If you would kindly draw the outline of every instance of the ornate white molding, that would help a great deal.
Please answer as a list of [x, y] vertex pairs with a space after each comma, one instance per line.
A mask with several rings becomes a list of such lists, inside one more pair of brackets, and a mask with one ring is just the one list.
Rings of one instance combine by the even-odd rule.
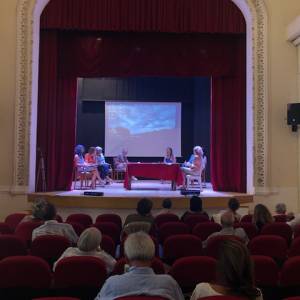
[[[40, 13], [50, 0], [19, 0], [17, 6], [17, 50], [15, 120], [14, 168], [14, 190], [28, 190], [27, 186], [32, 190], [34, 185], [35, 167], [34, 161], [35, 153], [35, 139], [36, 127], [35, 123], [37, 111], [37, 87], [38, 39], [33, 33], [39, 28], [39, 21]], [[247, 46], [252, 46], [252, 61], [248, 67], [253, 71], [252, 94], [248, 93], [252, 99], [252, 106], [248, 107], [247, 116], [253, 116], [253, 141], [251, 141], [253, 166], [253, 186], [262, 189], [267, 186], [267, 137], [268, 133], [267, 122], [267, 16], [265, 4], [263, 0], [232, 0], [236, 5], [246, 7], [251, 13], [251, 28], [248, 23], [247, 33], [251, 32], [252, 43]]]

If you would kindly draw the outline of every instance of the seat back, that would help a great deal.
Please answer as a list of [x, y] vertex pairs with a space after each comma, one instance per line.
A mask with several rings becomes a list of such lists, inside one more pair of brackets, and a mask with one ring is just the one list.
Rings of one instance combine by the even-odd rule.
[[289, 257], [300, 256], [300, 237], [298, 237], [294, 239], [291, 244], [290, 248], [288, 252], [288, 255]]
[[49, 267], [47, 263], [42, 259], [38, 257], [30, 256], [16, 256], [12, 257], [8, 257], [0, 261], [0, 288], [15, 288], [26, 287], [36, 289], [45, 289], [50, 287], [51, 281], [51, 272]]
[[31, 255], [40, 257], [44, 259], [51, 265], [58, 259], [67, 248], [71, 246], [69, 241], [66, 237], [62, 236], [50, 235], [43, 235], [45, 236], [40, 236], [34, 239], [31, 245], [31, 247], [30, 251]]
[[[155, 257], [154, 257], [151, 264], [151, 267], [156, 274], [164, 274], [165, 272], [164, 266], [161, 260]], [[125, 258], [120, 258], [115, 265], [113, 272], [112, 271], [113, 275], [120, 275], [124, 273], [125, 271], [125, 269], [124, 268], [127, 262]]]
[[179, 217], [177, 215], [170, 213], [164, 213], [166, 214], [161, 214], [156, 216], [155, 219], [155, 223], [158, 228], [162, 225], [168, 222], [179, 222]]
[[262, 255], [271, 257], [277, 260], [278, 261], [282, 261], [286, 259], [287, 255], [287, 243], [285, 239], [280, 236], [272, 235], [259, 235], [252, 239], [249, 244], [249, 249], [252, 255]]
[[70, 224], [73, 228], [77, 235], [80, 236], [81, 234], [85, 229], [85, 228], [81, 223], [73, 222], [68, 222], [68, 224]]
[[279, 277], [279, 269], [275, 261], [271, 258], [266, 256], [258, 255], [251, 255], [251, 258], [253, 262], [254, 267], [255, 281], [256, 285], [260, 287], [276, 287], [278, 283]]
[[79, 223], [85, 228], [87, 228], [91, 226], [93, 222], [93, 221], [90, 215], [81, 213], [77, 213], [79, 214], [72, 214], [67, 217], [66, 222], [67, 223], [73, 222], [78, 223]]
[[198, 224], [193, 228], [193, 229], [192, 233], [197, 236], [203, 241], [205, 241], [212, 233], [220, 231], [222, 228], [222, 226], [220, 224], [212, 222], [203, 222]]
[[107, 273], [105, 263], [98, 258], [89, 256], [76, 256], [64, 258], [57, 263], [54, 274], [54, 282], [55, 288], [64, 288], [87, 287], [96, 287], [101, 288], [101, 287], [106, 279]]
[[100, 232], [104, 235], [106, 235], [112, 238], [116, 245], [120, 243], [120, 229], [115, 223], [109, 222], [102, 222], [98, 223], [98, 222], [93, 225], [93, 226], [100, 230]]
[[116, 247], [114, 242], [112, 238], [111, 237], [106, 235], [102, 235], [101, 245], [100, 245], [103, 250], [112, 256], [115, 257], [116, 251]]
[[121, 297], [115, 299], [117, 300], [166, 300], [168, 299], [163, 297], [157, 296], [127, 296], [125, 297]]
[[26, 243], [23, 240], [16, 236], [12, 235], [0, 235], [0, 260], [7, 257], [12, 256], [20, 256], [27, 255]]
[[299, 224], [295, 226], [293, 230], [294, 234], [294, 239], [298, 237], [300, 237], [300, 224]]
[[283, 286], [290, 287], [295, 286], [299, 287], [300, 285], [300, 271], [299, 273], [300, 267], [300, 257], [292, 257], [287, 260], [284, 264], [281, 271], [281, 277], [280, 282], [282, 287]]
[[241, 218], [240, 222], [243, 223], [247, 222], [250, 223], [248, 222], [252, 223], [252, 221], [253, 215], [249, 214], [246, 215], [245, 215]]
[[6, 223], [4, 222], [0, 222], [0, 234], [13, 234], [14, 232], [10, 226]]
[[31, 221], [27, 221], [21, 223], [17, 226], [15, 231], [15, 235], [22, 239], [26, 244], [29, 248], [31, 243], [32, 237], [32, 233], [35, 228], [37, 228], [42, 225], [42, 222]]
[[287, 215], [283, 214], [278, 214], [280, 215], [274, 215], [273, 217], [276, 223], [277, 222], [287, 222]]
[[243, 223], [237, 223], [233, 226], [236, 228], [241, 227], [239, 228], [243, 228], [247, 235], [249, 239], [250, 240], [254, 238], [254, 237], [258, 235], [258, 231], [256, 227], [253, 223], [249, 222], [245, 222]]
[[6, 217], [4, 222], [10, 227], [13, 232], [14, 232], [17, 226], [21, 221], [27, 214], [25, 213], [14, 213], [12, 214], [11, 214]]
[[116, 224], [121, 231], [122, 227], [122, 220], [120, 216], [116, 214], [102, 214], [97, 216], [95, 224], [96, 223], [107, 222], [111, 222]]
[[189, 257], [186, 257], [178, 259], [174, 262], [169, 272], [169, 273], [178, 283], [182, 289], [184, 293], [187, 293], [193, 291], [195, 287], [198, 283], [205, 282], [211, 282], [215, 281], [216, 277], [216, 261], [213, 257], [199, 256], [193, 256]]
[[292, 238], [293, 232], [291, 228], [288, 224], [281, 222], [273, 222], [275, 223], [267, 224], [262, 228], [261, 233], [263, 235], [277, 235], [283, 237], [287, 242], [289, 246], [290, 243]]
[[210, 221], [209, 220], [209, 217], [205, 214], [196, 214], [194, 215], [189, 215], [184, 219], [184, 223], [188, 225], [191, 231], [197, 224], [201, 223]]
[[164, 260], [168, 263], [172, 263], [177, 259], [182, 257], [193, 256], [199, 256], [203, 254], [202, 243], [201, 239], [193, 235], [189, 234], [182, 234], [178, 235], [170, 236], [170, 237], [166, 239], [163, 245], [163, 254]]
[[173, 235], [184, 234], [188, 234], [189, 232], [189, 228], [185, 223], [181, 222], [169, 222], [162, 224], [158, 231], [158, 234], [160, 243], [162, 243], [169, 237]]
[[236, 240], [242, 243], [244, 242], [239, 238], [235, 236], [231, 235], [218, 235], [213, 237], [212, 237], [208, 240], [207, 245], [204, 252], [205, 252], [206, 255], [212, 257], [216, 259], [218, 259], [219, 255], [219, 250], [221, 246], [225, 240]]

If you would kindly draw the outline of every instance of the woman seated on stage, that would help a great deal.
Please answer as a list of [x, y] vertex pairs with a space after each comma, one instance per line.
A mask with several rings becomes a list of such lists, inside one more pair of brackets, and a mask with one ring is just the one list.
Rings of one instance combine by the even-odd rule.
[[85, 164], [84, 155], [85, 150], [84, 146], [79, 144], [79, 146], [78, 144], [75, 148], [74, 163], [74, 165], [80, 169], [81, 166], [82, 168]]
[[96, 183], [97, 179], [99, 181], [101, 186], [104, 186], [104, 182], [100, 177], [97, 167], [96, 155], [96, 151], [95, 147], [90, 147], [88, 153], [85, 154], [85, 162], [87, 170], [87, 171], [91, 172], [92, 176], [91, 181], [91, 188], [94, 189], [96, 188]]
[[127, 153], [128, 155], [128, 150], [124, 148], [123, 150], [122, 148], [122, 153], [116, 157], [114, 159], [114, 166], [117, 171], [124, 171], [125, 173], [128, 162]]
[[[187, 174], [188, 175], [199, 176], [198, 180], [200, 181], [200, 191], [202, 191], [201, 172], [202, 174], [203, 166], [203, 151], [201, 147], [199, 146], [195, 146], [194, 149], [194, 158], [193, 163], [188, 166], [181, 167], [181, 169], [184, 174], [185, 179]], [[186, 179], [183, 187], [185, 188], [186, 186]]]
[[107, 162], [106, 164], [105, 158], [103, 153], [103, 149], [100, 147], [98, 146], [94, 149], [96, 149], [96, 160], [101, 179], [106, 181], [106, 184], [108, 184], [112, 182], [112, 180], [109, 176], [110, 168], [110, 166]]
[[166, 152], [166, 157], [165, 155], [164, 160], [163, 162], [167, 164], [177, 163], [176, 162], [176, 158], [173, 153], [173, 149], [171, 147], [167, 147]]
[[60, 260], [67, 257], [80, 256], [92, 256], [101, 259], [101, 261], [105, 263], [108, 275], [112, 272], [112, 271], [116, 262], [114, 258], [103, 250], [101, 248], [100, 244], [102, 240], [102, 233], [96, 228], [92, 227], [83, 231], [80, 236], [77, 243], [77, 247], [70, 247], [65, 250], [61, 256], [55, 263], [53, 267], [54, 271]]

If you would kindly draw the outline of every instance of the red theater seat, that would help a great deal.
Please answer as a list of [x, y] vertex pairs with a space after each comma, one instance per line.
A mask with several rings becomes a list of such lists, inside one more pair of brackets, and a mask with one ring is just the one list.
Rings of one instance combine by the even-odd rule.
[[196, 215], [191, 215], [187, 216], [184, 220], [184, 223], [188, 225], [191, 231], [197, 224], [205, 222], [209, 222], [209, 217], [207, 215], [203, 214], [194, 214]]
[[279, 214], [281, 215], [277, 215], [273, 216], [273, 217], [276, 223], [277, 222], [287, 222], [287, 216], [284, 214]]
[[37, 228], [42, 225], [42, 222], [31, 221], [27, 221], [21, 223], [17, 226], [15, 231], [15, 235], [22, 239], [26, 244], [29, 247], [31, 243], [32, 237], [32, 233], [35, 228]]
[[93, 221], [90, 215], [86, 214], [78, 213], [80, 214], [72, 214], [67, 217], [66, 222], [67, 223], [73, 223], [71, 222], [79, 223], [85, 228], [87, 228], [91, 226], [93, 222]]
[[242, 223], [246, 222], [250, 223], [248, 222], [252, 223], [252, 221], [253, 215], [249, 214], [246, 215], [245, 215], [241, 218], [240, 222]]
[[5, 223], [13, 230], [11, 231], [15, 231], [15, 230], [17, 226], [21, 221], [27, 214], [25, 213], [15, 213], [8, 215], [5, 219]]
[[283, 237], [286, 240], [289, 245], [290, 243], [292, 238], [293, 232], [291, 228], [288, 224], [280, 222], [273, 222], [275, 223], [268, 224], [263, 227], [261, 231], [261, 235], [275, 235]]
[[81, 234], [85, 229], [85, 228], [82, 224], [75, 222], [68, 222], [68, 224], [70, 224], [73, 228], [77, 235], [80, 236]]
[[259, 235], [251, 240], [249, 244], [249, 249], [252, 255], [262, 255], [271, 257], [275, 259], [276, 260], [281, 262], [285, 260], [287, 256], [287, 243], [285, 239], [279, 236], [271, 235]]
[[167, 213], [165, 214], [161, 214], [155, 217], [155, 224], [156, 224], [158, 228], [165, 223], [170, 222], [179, 222], [179, 217], [176, 215], [171, 213]]
[[292, 257], [287, 260], [284, 264], [281, 271], [281, 277], [280, 282], [282, 286], [300, 286], [300, 271], [299, 273], [300, 267], [300, 257]]
[[211, 296], [207, 297], [201, 298], [201, 300], [247, 300], [246, 298], [234, 296]]
[[[165, 272], [164, 266], [160, 259], [159, 259], [155, 257], [152, 261], [151, 266], [151, 267], [156, 274], [164, 274]], [[112, 275], [120, 275], [124, 273], [124, 267], [126, 263], [126, 259], [124, 258], [122, 258], [117, 261], [117, 262], [112, 273], [114, 274]]]
[[196, 225], [193, 229], [192, 233], [197, 236], [203, 241], [205, 241], [212, 233], [220, 231], [222, 228], [222, 226], [220, 224], [212, 222], [204, 222]]
[[93, 225], [93, 226], [100, 230], [103, 235], [106, 235], [112, 238], [116, 245], [120, 243], [120, 229], [115, 223], [109, 222], [102, 222], [98, 223], [98, 222]]
[[293, 230], [294, 234], [294, 238], [300, 237], [300, 224], [299, 224], [295, 226]]
[[216, 261], [213, 257], [199, 256], [193, 256], [189, 257], [186, 257], [178, 259], [174, 262], [169, 272], [169, 273], [178, 283], [182, 289], [184, 293], [193, 291], [196, 285], [201, 282], [211, 282], [215, 281], [216, 277]]
[[193, 235], [187, 234], [180, 234], [182, 235], [177, 235], [171, 236], [165, 240], [165, 241], [163, 245], [163, 254], [164, 260], [168, 263], [172, 263], [177, 259], [182, 257], [193, 256], [199, 256], [203, 254], [202, 243], [201, 239]]
[[106, 252], [112, 256], [115, 257], [116, 248], [115, 244], [113, 240], [110, 236], [104, 235], [102, 235], [101, 248]]
[[0, 234], [13, 234], [14, 232], [10, 226], [6, 223], [4, 222], [0, 222]]
[[160, 226], [158, 233], [160, 243], [162, 243], [169, 237], [173, 235], [184, 234], [188, 234], [189, 232], [189, 228], [185, 223], [181, 222], [167, 222]]
[[166, 300], [168, 299], [163, 297], [157, 296], [126, 296], [128, 297], [124, 297], [116, 298], [116, 300]]
[[41, 298], [35, 298], [32, 300], [80, 300], [79, 298], [69, 297], [45, 297]]
[[0, 235], [0, 260], [7, 257], [14, 256], [20, 256], [27, 255], [27, 249], [26, 245], [24, 241], [18, 237], [13, 235]]
[[66, 237], [60, 236], [50, 235], [46, 235], [44, 236], [40, 236], [34, 239], [34, 241], [32, 242], [30, 251], [31, 255], [37, 256], [42, 258], [44, 259], [51, 265], [58, 259], [67, 248], [71, 246], [69, 241]]
[[289, 250], [288, 255], [289, 257], [300, 256], [300, 237], [298, 237], [293, 240]]
[[242, 240], [235, 236], [231, 235], [218, 235], [220, 236], [215, 236], [210, 238], [205, 249], [205, 254], [208, 256], [213, 257], [216, 259], [218, 259], [219, 255], [219, 250], [222, 243], [226, 240], [236, 240], [242, 243], [243, 243]]
[[122, 227], [122, 220], [120, 216], [116, 214], [102, 214], [98, 216], [97, 216], [95, 224], [96, 223], [107, 222], [111, 222], [116, 224], [121, 231]]
[[243, 228], [247, 235], [249, 239], [250, 240], [254, 238], [254, 237], [258, 235], [258, 232], [256, 227], [253, 223], [247, 222], [243, 223], [237, 223], [235, 224], [235, 228], [239, 228], [237, 227]]

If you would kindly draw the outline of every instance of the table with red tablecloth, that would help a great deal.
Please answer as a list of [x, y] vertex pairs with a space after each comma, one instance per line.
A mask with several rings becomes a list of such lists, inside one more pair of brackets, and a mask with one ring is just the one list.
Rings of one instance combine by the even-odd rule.
[[131, 180], [132, 176], [139, 177], [155, 179], [166, 180], [172, 180], [172, 189], [175, 190], [177, 186], [183, 185], [183, 176], [179, 164], [175, 164], [153, 163], [128, 163], [125, 175], [124, 188], [131, 190]]

